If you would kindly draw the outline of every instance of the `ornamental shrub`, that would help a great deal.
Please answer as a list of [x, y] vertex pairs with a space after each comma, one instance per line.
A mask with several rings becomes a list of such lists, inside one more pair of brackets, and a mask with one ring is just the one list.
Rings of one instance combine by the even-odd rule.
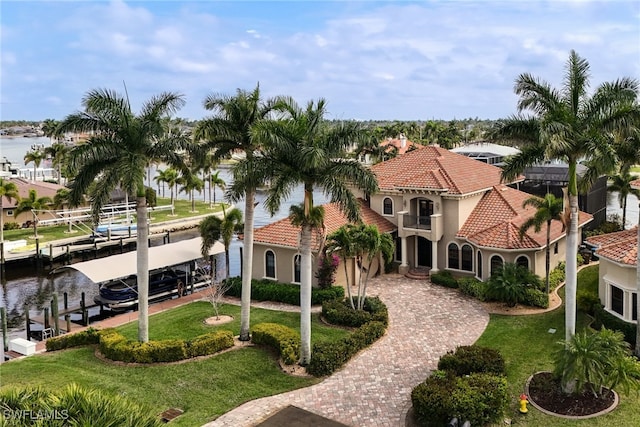
[[216, 353], [225, 349], [233, 347], [234, 343], [233, 338], [233, 334], [231, 331], [223, 330], [212, 332], [197, 337], [187, 343], [187, 349], [188, 357], [194, 357], [212, 354]]
[[491, 373], [500, 375], [505, 374], [505, 362], [500, 352], [494, 349], [473, 345], [469, 346], [458, 346], [455, 351], [449, 351], [439, 359], [438, 365], [438, 369], [450, 372], [454, 375], [459, 376], [468, 375], [472, 373]]
[[593, 325], [595, 329], [600, 329], [604, 327], [621, 332], [624, 336], [624, 340], [634, 347], [636, 343], [636, 324], [630, 323], [623, 320], [605, 310], [605, 308], [600, 304], [594, 306], [594, 323]]
[[[323, 303], [322, 313], [324, 318], [330, 323], [343, 326], [354, 327], [358, 327], [372, 321], [377, 321], [388, 324], [388, 312], [385, 304], [377, 297], [365, 297], [364, 310], [354, 310], [347, 300], [331, 300]], [[357, 304], [354, 299], [354, 306]]]
[[336, 271], [340, 262], [339, 256], [335, 254], [326, 254], [325, 252], [324, 256], [319, 256], [318, 267], [314, 277], [318, 280], [318, 286], [322, 289], [328, 289], [334, 284]]
[[471, 425], [479, 426], [496, 423], [501, 419], [508, 405], [509, 399], [508, 388], [506, 378], [503, 376], [485, 373], [474, 373], [468, 376], [456, 378], [456, 386], [451, 395], [451, 413], [459, 419], [469, 421]]
[[445, 376], [437, 375], [433, 375], [429, 377], [422, 383], [418, 385], [412, 390], [411, 397], [414, 413], [417, 420], [421, 426], [430, 427], [440, 427], [446, 425], [452, 417], [453, 412], [452, 403], [452, 398], [456, 385], [456, 379], [450, 374]]
[[486, 301], [487, 298], [486, 295], [487, 284], [473, 277], [466, 277], [458, 280], [459, 288], [461, 292], [465, 294], [473, 297], [481, 301]]
[[[295, 284], [287, 284], [264, 279], [262, 280], [252, 280], [252, 300], [259, 301], [272, 301], [285, 303], [293, 305], [300, 305], [300, 286]], [[317, 305], [329, 300], [338, 298], [339, 299], [344, 298], [344, 288], [341, 286], [333, 286], [326, 289], [316, 288], [312, 288], [312, 304]], [[225, 295], [240, 297], [242, 285], [239, 277], [225, 279], [232, 284]]]
[[266, 345], [275, 349], [285, 364], [290, 365], [296, 363], [300, 357], [300, 336], [298, 332], [286, 326], [274, 323], [261, 323], [254, 326], [252, 330], [251, 337], [252, 342], [259, 345]]
[[444, 270], [438, 272], [431, 275], [431, 282], [438, 285], [450, 288], [458, 288], [459, 284], [458, 282], [448, 270]]
[[75, 333], [62, 335], [52, 338], [46, 341], [46, 351], [54, 351], [73, 347], [82, 346], [99, 343], [99, 337], [98, 330], [93, 328], [89, 328], [83, 331]]
[[524, 297], [522, 301], [524, 305], [536, 307], [547, 308], [549, 307], [549, 295], [545, 292], [537, 289], [531, 288], [526, 288]]
[[524, 301], [526, 296], [526, 288], [542, 289], [542, 283], [539, 277], [534, 274], [526, 268], [517, 265], [513, 263], [505, 263], [493, 273], [487, 283], [487, 297], [507, 304], [513, 306]]
[[582, 290], [577, 292], [576, 300], [578, 308], [582, 311], [588, 314], [594, 316], [597, 306], [601, 306], [601, 303], [599, 297], [596, 293], [591, 292]]

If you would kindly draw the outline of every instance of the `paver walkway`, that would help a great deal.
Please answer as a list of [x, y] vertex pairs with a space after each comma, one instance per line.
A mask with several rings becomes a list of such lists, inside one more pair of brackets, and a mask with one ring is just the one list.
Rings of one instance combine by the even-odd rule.
[[290, 404], [354, 427], [404, 426], [404, 417], [410, 406], [410, 394], [413, 387], [423, 381], [431, 370], [435, 369], [440, 356], [460, 345], [470, 345], [476, 341], [488, 324], [489, 316], [480, 303], [453, 290], [397, 275], [387, 275], [370, 280], [368, 295], [373, 296], [378, 295], [388, 307], [390, 322], [386, 335], [369, 348], [358, 354], [342, 369], [322, 382], [313, 386], [248, 402], [210, 422], [204, 427], [231, 427], [254, 426], [274, 413]]

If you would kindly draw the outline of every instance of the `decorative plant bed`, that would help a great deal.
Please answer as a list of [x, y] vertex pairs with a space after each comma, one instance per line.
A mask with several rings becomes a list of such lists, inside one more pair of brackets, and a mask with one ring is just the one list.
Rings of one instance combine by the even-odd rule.
[[595, 396], [592, 392], [588, 391], [578, 394], [567, 394], [562, 392], [560, 381], [553, 378], [552, 372], [538, 372], [529, 378], [526, 385], [526, 393], [531, 404], [542, 412], [552, 415], [568, 418], [579, 419], [589, 418], [605, 414], [613, 410], [618, 405], [618, 396], [615, 391], [606, 389], [600, 396]]

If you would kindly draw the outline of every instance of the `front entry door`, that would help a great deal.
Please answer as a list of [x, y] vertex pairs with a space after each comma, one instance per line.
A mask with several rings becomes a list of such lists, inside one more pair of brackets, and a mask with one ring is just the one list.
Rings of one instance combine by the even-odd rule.
[[423, 237], [417, 236], [417, 250], [418, 254], [417, 259], [417, 265], [420, 267], [432, 267], [432, 242], [427, 239]]

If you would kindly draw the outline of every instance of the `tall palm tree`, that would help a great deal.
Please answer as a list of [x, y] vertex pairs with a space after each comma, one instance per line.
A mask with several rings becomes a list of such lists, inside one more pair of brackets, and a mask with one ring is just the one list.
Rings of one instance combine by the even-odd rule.
[[132, 112], [128, 98], [108, 89], [96, 89], [88, 92], [81, 101], [85, 110], [68, 115], [60, 124], [59, 131], [94, 131], [86, 143], [74, 147], [69, 160], [77, 174], [71, 184], [71, 200], [74, 206], [79, 204], [83, 195], [95, 180], [99, 183], [91, 194], [92, 212], [97, 222], [101, 207], [109, 202], [111, 193], [118, 185], [128, 194], [136, 194], [137, 236], [137, 280], [139, 293], [138, 338], [141, 342], [148, 342], [148, 309], [149, 275], [147, 207], [144, 182], [147, 166], [152, 161], [160, 161], [169, 165], [183, 167], [181, 151], [188, 148], [185, 138], [166, 138], [166, 129], [161, 120], [184, 105], [183, 96], [175, 93], [162, 93], [145, 102], [139, 114]]
[[269, 168], [262, 173], [267, 174], [271, 184], [265, 203], [269, 211], [274, 214], [279, 210], [281, 201], [288, 197], [293, 189], [301, 183], [304, 188], [304, 198], [301, 206], [292, 206], [290, 218], [294, 224], [301, 226], [301, 364], [308, 364], [311, 358], [311, 319], [312, 255], [311, 241], [313, 230], [322, 224], [323, 212], [315, 207], [313, 201], [314, 187], [330, 196], [331, 201], [337, 204], [350, 221], [357, 221], [359, 217], [359, 203], [350, 188], [361, 190], [366, 194], [372, 194], [378, 190], [376, 178], [370, 170], [355, 160], [344, 158], [346, 150], [363, 137], [363, 131], [357, 122], [347, 122], [330, 125], [324, 119], [326, 108], [325, 100], [321, 99], [316, 103], [311, 100], [303, 110], [292, 98], [282, 98], [275, 108], [287, 115], [281, 120], [261, 123], [256, 129], [256, 136], [267, 145], [264, 164]]
[[13, 198], [19, 199], [19, 195], [17, 186], [11, 181], [0, 178], [0, 242], [4, 244], [4, 216], [3, 201], [6, 197], [10, 203]]
[[[230, 278], [230, 254], [229, 250], [234, 234], [242, 230], [242, 213], [238, 208], [234, 208], [227, 212], [225, 211], [222, 219], [214, 215], [209, 216], [202, 220], [199, 226], [200, 232], [202, 239], [202, 245], [201, 249], [204, 257], [216, 241], [221, 239], [225, 248], [226, 278]], [[213, 275], [213, 266], [211, 266], [211, 271]]]
[[30, 189], [27, 198], [21, 198], [15, 210], [17, 216], [22, 212], [31, 211], [33, 215], [34, 238], [38, 238], [37, 229], [37, 225], [38, 221], [36, 211], [40, 210], [52, 204], [53, 200], [47, 196], [38, 197], [35, 189]]
[[66, 161], [69, 150], [66, 144], [57, 142], [50, 146], [45, 148], [44, 155], [50, 157], [52, 161], [52, 165], [57, 168], [57, 178], [58, 184], [61, 184], [62, 174], [62, 168]]
[[356, 256], [356, 245], [354, 239], [353, 233], [350, 232], [350, 226], [343, 226], [327, 237], [327, 241], [325, 249], [327, 253], [335, 253], [340, 257], [344, 269], [348, 301], [351, 306], [351, 308], [355, 310], [355, 306], [351, 291], [351, 285], [350, 280], [351, 276], [348, 270], [348, 260]]
[[216, 171], [215, 173], [210, 175], [209, 178], [210, 185], [210, 189], [213, 188], [213, 204], [210, 206], [212, 207], [214, 206], [216, 202], [215, 189], [219, 188], [224, 192], [226, 187], [226, 183], [224, 179], [218, 175], [220, 171]]
[[43, 151], [36, 149], [34, 150], [28, 151], [24, 157], [25, 166], [33, 161], [34, 167], [33, 181], [37, 180], [36, 179], [37, 168], [39, 167], [42, 161], [46, 157]]
[[525, 167], [551, 159], [566, 161], [569, 169], [568, 185], [569, 209], [569, 223], [567, 237], [566, 270], [566, 296], [565, 329], [567, 341], [575, 334], [578, 236], [578, 185], [576, 169], [579, 160], [598, 160], [591, 164], [598, 169], [594, 176], [614, 170], [615, 158], [608, 136], [614, 131], [629, 124], [634, 112], [633, 105], [638, 91], [638, 82], [630, 78], [622, 78], [610, 83], [602, 83], [595, 90], [592, 96], [588, 96], [589, 80], [589, 63], [572, 50], [566, 65], [564, 82], [561, 89], [557, 89], [527, 73], [521, 74], [515, 81], [515, 93], [519, 96], [518, 107], [519, 112], [530, 111], [532, 116], [515, 115], [501, 123], [495, 135], [498, 139], [514, 140], [524, 143], [520, 153], [507, 159], [502, 172], [503, 179], [510, 180], [522, 173]]
[[632, 188], [631, 182], [639, 177], [635, 175], [631, 175], [628, 168], [622, 168], [618, 174], [609, 177], [610, 183], [608, 186], [608, 190], [614, 192], [618, 192], [618, 200], [622, 209], [622, 229], [626, 228], [627, 198], [630, 194], [640, 198], [640, 190]]
[[535, 233], [540, 232], [543, 224], [546, 224], [546, 247], [545, 270], [545, 275], [546, 293], [549, 294], [550, 257], [550, 240], [551, 224], [553, 220], [563, 221], [563, 232], [565, 228], [563, 213], [564, 209], [563, 200], [557, 198], [552, 194], [548, 192], [543, 199], [536, 196], [526, 199], [523, 203], [523, 208], [530, 206], [534, 207], [536, 210], [535, 214], [529, 218], [520, 226], [519, 231], [520, 240], [522, 240], [526, 232], [532, 227], [534, 227]]
[[58, 136], [57, 129], [58, 123], [56, 120], [50, 119], [45, 119], [42, 124], [41, 128], [45, 136], [50, 138], [51, 141], [53, 141], [53, 138]]
[[183, 187], [181, 191], [189, 195], [189, 198], [191, 202], [191, 212], [196, 212], [195, 205], [195, 197], [194, 192], [197, 191], [201, 193], [204, 186], [204, 182], [192, 172], [193, 173], [183, 175], [176, 181]]
[[213, 116], [200, 120], [194, 132], [194, 140], [200, 142], [201, 158], [212, 152], [212, 161], [218, 162], [231, 157], [233, 153], [245, 153], [245, 161], [235, 165], [232, 170], [234, 178], [234, 187], [228, 194], [229, 201], [238, 202], [243, 196], [245, 201], [244, 216], [245, 216], [244, 231], [242, 269], [241, 314], [240, 340], [247, 342], [250, 338], [250, 309], [253, 254], [253, 232], [256, 189], [264, 183], [264, 179], [256, 173], [255, 163], [260, 160], [255, 154], [261, 147], [252, 135], [252, 130], [257, 124], [270, 118], [272, 101], [261, 101], [259, 85], [251, 92], [238, 89], [235, 95], [211, 94], [204, 99], [204, 108], [213, 112]]

